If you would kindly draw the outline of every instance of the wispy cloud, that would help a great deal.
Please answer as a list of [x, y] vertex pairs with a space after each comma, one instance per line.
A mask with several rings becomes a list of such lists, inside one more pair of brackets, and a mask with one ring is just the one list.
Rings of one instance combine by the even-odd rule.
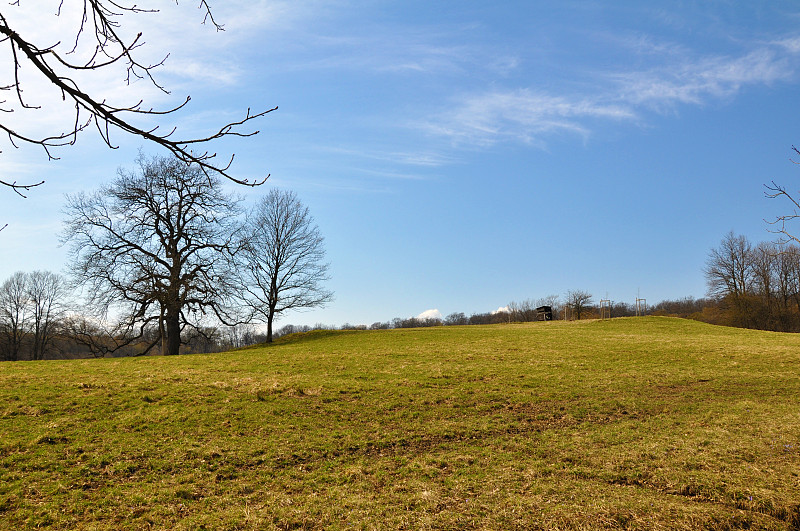
[[[406, 33], [398, 32], [390, 40], [379, 34], [372, 34], [339, 38], [320, 36], [310, 37], [307, 45], [307, 56], [300, 54], [281, 68], [296, 71], [325, 70], [356, 71], [389, 74], [425, 74], [435, 76], [451, 75], [455, 76], [466, 74], [476, 65], [484, 61], [479, 48], [463, 45], [444, 45], [431, 42], [431, 35], [419, 35], [413, 32]], [[498, 69], [510, 70], [516, 63], [515, 57], [503, 57], [495, 60]]]
[[[487, 71], [495, 75], [505, 76], [519, 67], [519, 56], [497, 47], [487, 47], [473, 40], [473, 28], [455, 24], [418, 25], [403, 23], [382, 23], [352, 9], [343, 9], [341, 13], [333, 13], [333, 9], [328, 8], [306, 18], [304, 26], [294, 26], [290, 20], [301, 17], [297, 12], [277, 31], [286, 38], [278, 41], [280, 46], [263, 49], [263, 54], [269, 58], [273, 69], [289, 71], [343, 71], [404, 76], [430, 75], [435, 77], [473, 75], [478, 71]], [[295, 28], [287, 33], [287, 28]]]
[[383, 151], [379, 149], [368, 149], [366, 148], [356, 149], [341, 147], [329, 147], [319, 148], [327, 153], [349, 157], [389, 163], [431, 168], [443, 166], [454, 162], [454, 158], [445, 154], [430, 150], [410, 151]]
[[210, 83], [217, 86], [224, 85], [233, 85], [238, 83], [241, 79], [242, 70], [235, 65], [223, 62], [210, 60], [200, 61], [191, 59], [187, 59], [173, 64], [167, 63], [160, 71], [169, 73], [185, 80], [189, 80], [193, 83]]
[[769, 85], [776, 82], [790, 79], [796, 75], [796, 61], [786, 54], [781, 54], [776, 48], [760, 48], [740, 57], [711, 57], [673, 67], [666, 67], [645, 72], [624, 73], [613, 75], [620, 87], [620, 99], [634, 106], [645, 105], [659, 109], [676, 104], [702, 104], [708, 100], [735, 96], [744, 86], [764, 84]]
[[[661, 51], [670, 57], [668, 64], [643, 71], [597, 73], [590, 84], [593, 92], [562, 95], [554, 95], [542, 90], [529, 88], [493, 89], [454, 97], [449, 109], [417, 125], [430, 134], [448, 138], [454, 143], [487, 146], [498, 142], [513, 141], [544, 146], [551, 136], [565, 134], [586, 137], [605, 122], [642, 121], [648, 112], [663, 112], [679, 105], [702, 105], [711, 101], [735, 97], [743, 89], [750, 86], [767, 85], [796, 78], [800, 64], [800, 36], [758, 47], [739, 56], [710, 56], [697, 59], [685, 58], [685, 51], [671, 46], [660, 47], [645, 38], [650, 51]], [[682, 61], [674, 60], [679, 51], [684, 53]]]
[[773, 42], [773, 45], [784, 48], [789, 52], [793, 54], [797, 54], [800, 53], [800, 36], [795, 36], [779, 40]]
[[540, 143], [544, 136], [563, 133], [586, 135], [590, 132], [589, 121], [595, 119], [628, 120], [636, 118], [635, 112], [625, 105], [610, 102], [606, 103], [588, 98], [573, 98], [543, 94], [526, 89], [504, 91], [496, 90], [464, 97], [451, 109], [424, 123], [423, 127], [432, 133], [449, 137], [459, 143], [489, 145], [502, 140], [515, 140], [533, 144]]

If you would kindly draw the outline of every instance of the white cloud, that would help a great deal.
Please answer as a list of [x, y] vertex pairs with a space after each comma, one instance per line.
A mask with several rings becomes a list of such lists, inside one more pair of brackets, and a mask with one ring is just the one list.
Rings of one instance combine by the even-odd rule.
[[451, 137], [454, 141], [482, 145], [488, 145], [504, 139], [536, 144], [545, 135], [557, 133], [570, 133], [585, 136], [590, 130], [587, 121], [593, 119], [631, 120], [637, 116], [629, 107], [615, 103], [605, 103], [590, 98], [553, 96], [524, 89], [503, 91], [493, 91], [467, 96], [461, 99], [451, 111], [439, 115], [435, 121], [426, 123], [424, 127], [431, 132]]
[[492, 312], [490, 312], [494, 315], [501, 313], [510, 313], [510, 310], [508, 306], [502, 306], [504, 307], [500, 307], [496, 310]]
[[[640, 121], [644, 111], [668, 109], [678, 104], [700, 105], [710, 100], [733, 97], [746, 86], [767, 85], [796, 78], [800, 53], [800, 37], [784, 39], [769, 45], [762, 45], [739, 56], [711, 56], [696, 58], [687, 57], [689, 52], [674, 46], [665, 46], [661, 51], [668, 59], [664, 65], [644, 71], [603, 73], [589, 84], [592, 88], [592, 94], [553, 95], [541, 90], [523, 88], [475, 92], [455, 98], [451, 108], [420, 126], [434, 135], [450, 138], [453, 142], [484, 146], [503, 141], [512, 141], [543, 145], [546, 138], [556, 134], [590, 135], [597, 121]], [[650, 52], [659, 53], [659, 46], [650, 43]]]
[[416, 316], [417, 319], [442, 319], [442, 313], [437, 309], [430, 309], [423, 312]]
[[733, 96], [745, 86], [761, 84], [769, 85], [775, 82], [792, 78], [796, 72], [796, 64], [789, 55], [779, 53], [776, 48], [760, 48], [740, 57], [712, 57], [674, 67], [666, 67], [651, 71], [620, 74], [614, 76], [620, 85], [620, 99], [634, 106], [644, 105], [659, 108], [676, 104], [701, 104], [711, 98], [721, 98]]
[[789, 52], [795, 54], [800, 53], [800, 37], [791, 37], [784, 39], [776, 41], [772, 44], [785, 48]]
[[223, 25], [225, 32], [230, 33], [239, 41], [250, 41], [254, 32], [261, 33], [280, 34], [280, 39], [286, 42], [286, 35], [299, 36], [300, 40], [308, 39], [307, 27], [313, 22], [333, 19], [349, 7], [349, 0], [228, 0], [224, 2], [214, 2], [212, 5], [217, 22]]

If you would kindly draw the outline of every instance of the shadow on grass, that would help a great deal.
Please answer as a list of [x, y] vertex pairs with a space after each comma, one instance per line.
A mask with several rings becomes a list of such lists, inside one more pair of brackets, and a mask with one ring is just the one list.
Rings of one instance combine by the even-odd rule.
[[364, 332], [360, 330], [311, 330], [313, 331], [295, 333], [282, 336], [276, 339], [271, 343], [260, 343], [232, 350], [235, 351], [244, 351], [256, 349], [267, 348], [292, 344], [297, 344], [322, 340], [337, 336], [341, 336]]

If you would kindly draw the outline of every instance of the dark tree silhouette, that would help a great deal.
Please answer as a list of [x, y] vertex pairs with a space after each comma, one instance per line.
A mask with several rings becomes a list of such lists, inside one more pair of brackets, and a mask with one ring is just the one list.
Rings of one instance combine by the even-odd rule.
[[322, 306], [332, 299], [332, 293], [323, 288], [322, 284], [327, 278], [328, 264], [324, 262], [323, 239], [308, 210], [298, 199], [295, 193], [273, 189], [257, 204], [249, 219], [246, 240], [241, 254], [247, 262], [239, 269], [243, 277], [242, 283], [248, 291], [246, 301], [257, 318], [267, 323], [267, 342], [272, 342], [273, 320], [284, 311]]
[[234, 291], [228, 260], [235, 233], [235, 219], [238, 212], [238, 201], [220, 191], [219, 179], [207, 175], [196, 165], [187, 166], [181, 159], [159, 157], [147, 158], [140, 154], [137, 172], [119, 171], [119, 177], [110, 185], [91, 195], [79, 194], [67, 197], [67, 221], [62, 239], [70, 244], [71, 273], [85, 291], [89, 307], [103, 317], [112, 309], [123, 314], [120, 328], [114, 336], [126, 340], [115, 343], [114, 349], [153, 336], [145, 350], [149, 351], [160, 344], [164, 354], [178, 354], [181, 343], [181, 331], [189, 325], [200, 332], [203, 316], [211, 316], [232, 325], [225, 303]]
[[[0, 45], [6, 45], [8, 65], [12, 65], [13, 76], [1, 85], [0, 90], [12, 93], [11, 98], [0, 100], [0, 128], [15, 148], [23, 144], [40, 146], [49, 159], [56, 159], [53, 149], [74, 144], [79, 133], [93, 126], [110, 148], [116, 147], [111, 135], [114, 130], [136, 136], [165, 148], [175, 157], [187, 164], [193, 164], [207, 175], [219, 174], [237, 183], [253, 186], [266, 180], [250, 181], [233, 177], [229, 171], [234, 155], [217, 163], [216, 154], [203, 147], [215, 140], [229, 136], [250, 136], [259, 133], [254, 130], [242, 130], [242, 126], [278, 108], [252, 113], [249, 108], [240, 119], [223, 125], [209, 134], [199, 138], [179, 138], [175, 126], [161, 131], [158, 126], [149, 128], [136, 125], [133, 120], [143, 115], [156, 116], [168, 115], [184, 107], [190, 100], [189, 95], [176, 107], [158, 110], [150, 107], [143, 101], [130, 103], [112, 102], [88, 90], [84, 76], [87, 72], [111, 69], [124, 64], [126, 83], [144, 79], [165, 93], [166, 89], [155, 80], [154, 71], [167, 57], [156, 63], [142, 63], [137, 52], [143, 44], [141, 31], [127, 41], [123, 36], [124, 17], [128, 15], [159, 12], [124, 0], [63, 0], [57, 4], [57, 15], [62, 16], [61, 9], [82, 9], [82, 17], [71, 42], [37, 43], [15, 30], [4, 13], [9, 14], [7, 10], [24, 9], [22, 0], [16, 0], [0, 11]], [[24, 123], [14, 122], [14, 109], [39, 109], [39, 102], [27, 100], [21, 74], [23, 72], [34, 72], [60, 92], [61, 99], [74, 105], [74, 120], [68, 130], [56, 130], [40, 136], [23, 131]], [[19, 183], [13, 178], [2, 176], [0, 183], [20, 194], [44, 182]], [[217, 23], [206, 0], [199, 0], [204, 21], [220, 32], [224, 27]], [[26, 8], [40, 11], [47, 8], [36, 5]]]

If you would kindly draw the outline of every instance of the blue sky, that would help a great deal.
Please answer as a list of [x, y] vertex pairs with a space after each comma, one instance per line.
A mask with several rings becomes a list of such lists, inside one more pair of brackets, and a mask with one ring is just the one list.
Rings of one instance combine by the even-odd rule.
[[[258, 122], [259, 136], [218, 144], [220, 154], [235, 152], [234, 174], [248, 179], [272, 174], [260, 190], [229, 186], [251, 202], [271, 186], [292, 189], [310, 208], [326, 240], [335, 300], [327, 308], [288, 315], [278, 324], [368, 324], [437, 309], [442, 315], [491, 311], [509, 303], [583, 288], [599, 298], [632, 303], [638, 294], [649, 302], [705, 294], [704, 261], [729, 230], [757, 241], [772, 239], [764, 220], [789, 211], [788, 204], [765, 198], [763, 185], [772, 180], [798, 190], [800, 169], [790, 161], [792, 144], [800, 144], [796, 110], [800, 85], [800, 7], [794, 2], [394, 2], [232, 1], [211, 3], [226, 32], [218, 33], [204, 25], [194, 2], [165, 6], [163, 12], [128, 19], [145, 32], [143, 54], [171, 55], [156, 76], [173, 94], [164, 96], [142, 83], [122, 88], [120, 76], [90, 81], [114, 97], [143, 95], [162, 108], [191, 93], [191, 105], [173, 117], [181, 132], [203, 133], [252, 109], [280, 108]], [[0, 280], [17, 270], [63, 270], [65, 250], [57, 245], [64, 193], [93, 189], [114, 177], [116, 168], [132, 166], [138, 149], [159, 153], [138, 139], [115, 135], [119, 150], [107, 150], [90, 131], [50, 162], [41, 151], [0, 145], [3, 171], [18, 181], [46, 179], [24, 199], [0, 190], [0, 212], [8, 227], [0, 233]], [[70, 29], [65, 18], [31, 18], [29, 5], [2, 8], [43, 36]], [[33, 128], [50, 125], [65, 112], [55, 104], [30, 120]], [[47, 101], [46, 88], [30, 95]]]

